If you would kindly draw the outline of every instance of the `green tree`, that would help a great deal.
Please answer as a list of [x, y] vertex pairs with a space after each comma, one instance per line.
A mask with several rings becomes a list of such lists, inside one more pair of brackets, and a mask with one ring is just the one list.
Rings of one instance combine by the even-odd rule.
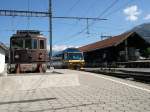
[[149, 57], [150, 55], [150, 47], [146, 48], [144, 51], [144, 55], [145, 57]]

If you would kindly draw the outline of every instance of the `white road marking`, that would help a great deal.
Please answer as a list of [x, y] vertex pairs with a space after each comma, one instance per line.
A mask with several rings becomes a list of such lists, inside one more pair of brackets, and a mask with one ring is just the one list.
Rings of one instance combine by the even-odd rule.
[[[145, 91], [150, 93], [150, 90], [148, 89], [137, 86], [130, 84], [129, 84], [119, 81], [109, 78], [104, 77], [99, 75], [94, 74], [91, 76], [95, 75], [94, 76], [105, 79], [105, 80], [109, 80], [116, 83], [120, 83], [120, 84], [128, 86], [134, 88]], [[91, 75], [91, 74], [90, 73], [90, 75]]]

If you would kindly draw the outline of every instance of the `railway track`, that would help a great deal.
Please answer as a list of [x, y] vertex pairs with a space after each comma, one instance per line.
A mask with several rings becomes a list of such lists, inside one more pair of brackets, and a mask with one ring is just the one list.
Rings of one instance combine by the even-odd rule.
[[133, 77], [133, 80], [140, 81], [147, 83], [150, 83], [150, 69], [148, 68], [83, 68], [84, 71], [90, 72], [99, 73], [107, 75], [109, 75], [117, 77], [130, 79], [130, 78], [132, 79]]

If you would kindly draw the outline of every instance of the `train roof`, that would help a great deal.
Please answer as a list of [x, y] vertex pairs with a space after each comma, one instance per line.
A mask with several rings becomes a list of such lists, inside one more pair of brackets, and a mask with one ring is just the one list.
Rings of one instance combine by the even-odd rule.
[[68, 48], [64, 50], [62, 51], [64, 52], [81, 52], [79, 49], [75, 48]]
[[37, 30], [17, 30], [16, 34], [13, 34], [11, 38], [46, 38], [42, 35], [44, 34], [39, 33], [41, 32]]
[[68, 48], [62, 51], [60, 51], [54, 54], [54, 56], [65, 53], [66, 52], [83, 52], [81, 51], [77, 48]]

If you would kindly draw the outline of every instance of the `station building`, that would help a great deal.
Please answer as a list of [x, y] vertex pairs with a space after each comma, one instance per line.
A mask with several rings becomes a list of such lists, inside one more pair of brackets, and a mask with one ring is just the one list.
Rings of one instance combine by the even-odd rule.
[[80, 47], [79, 49], [84, 52], [85, 64], [88, 67], [96, 67], [100, 66], [111, 65], [114, 63], [118, 62], [122, 62], [135, 61], [140, 59], [146, 57], [145, 54], [145, 50], [148, 48], [150, 48], [150, 43], [143, 38], [135, 32], [127, 32], [120, 35], [116, 36], [100, 41], [90, 44]]

